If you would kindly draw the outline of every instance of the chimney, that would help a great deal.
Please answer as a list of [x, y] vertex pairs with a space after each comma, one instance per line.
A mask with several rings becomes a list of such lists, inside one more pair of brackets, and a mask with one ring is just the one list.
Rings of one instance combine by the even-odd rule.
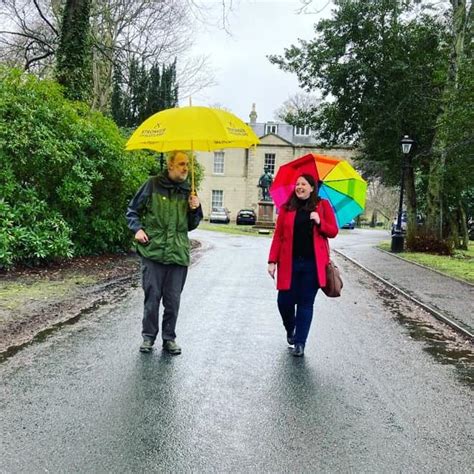
[[256, 110], [256, 105], [254, 102], [252, 105], [252, 110], [250, 114], [249, 113], [250, 120], [250, 124], [252, 125], [256, 124], [257, 115]]

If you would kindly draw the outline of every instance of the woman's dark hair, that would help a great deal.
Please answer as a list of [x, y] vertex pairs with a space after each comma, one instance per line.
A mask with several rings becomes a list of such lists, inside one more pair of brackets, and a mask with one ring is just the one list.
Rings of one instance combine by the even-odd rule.
[[304, 178], [308, 182], [310, 186], [314, 188], [310, 195], [308, 199], [303, 201], [296, 196], [295, 189], [288, 200], [284, 206], [285, 209], [290, 211], [300, 209], [311, 212], [315, 210], [316, 206], [320, 199], [318, 195], [318, 188], [319, 182], [317, 183], [315, 179], [312, 175], [308, 174], [302, 174], [297, 178]]

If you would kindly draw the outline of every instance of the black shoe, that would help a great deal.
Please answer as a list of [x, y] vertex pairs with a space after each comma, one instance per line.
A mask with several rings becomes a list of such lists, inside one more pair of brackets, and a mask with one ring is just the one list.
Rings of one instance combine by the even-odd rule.
[[148, 353], [152, 351], [153, 347], [154, 341], [148, 340], [149, 339], [144, 339], [139, 349], [140, 351], [141, 352]]
[[294, 345], [294, 330], [290, 332], [287, 331], [287, 341], [290, 346]]
[[304, 345], [302, 344], [295, 344], [295, 346], [292, 352], [292, 355], [296, 357], [300, 357], [304, 356]]
[[167, 352], [172, 355], [177, 355], [181, 354], [182, 350], [174, 340], [166, 340], [164, 341], [163, 342], [163, 349]]

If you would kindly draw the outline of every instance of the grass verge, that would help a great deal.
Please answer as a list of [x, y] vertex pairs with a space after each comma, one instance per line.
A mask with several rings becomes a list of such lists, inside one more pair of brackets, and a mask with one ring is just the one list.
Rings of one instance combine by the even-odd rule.
[[[433, 269], [450, 276], [464, 280], [470, 283], [474, 284], [474, 242], [469, 244], [468, 251], [457, 250], [453, 256], [441, 256], [432, 254], [417, 252], [410, 252], [406, 251], [396, 256], [406, 260], [420, 264]], [[383, 242], [378, 246], [383, 250], [390, 251], [390, 242]]]
[[229, 234], [240, 235], [246, 235], [263, 236], [267, 237], [273, 233], [271, 231], [270, 234], [259, 234], [258, 229], [253, 228], [253, 226], [248, 226], [232, 224], [215, 224], [207, 222], [201, 222], [198, 228], [201, 230], [215, 231]]

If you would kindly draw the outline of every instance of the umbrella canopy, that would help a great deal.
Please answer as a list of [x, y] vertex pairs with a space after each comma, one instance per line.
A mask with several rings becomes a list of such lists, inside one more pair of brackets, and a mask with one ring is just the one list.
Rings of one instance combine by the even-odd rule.
[[319, 190], [319, 196], [329, 201], [333, 208], [339, 228], [349, 222], [363, 211], [365, 206], [367, 183], [348, 162], [336, 157], [314, 154], [309, 154], [285, 164], [280, 167], [270, 189], [270, 193], [277, 207], [280, 207], [286, 203], [294, 189], [297, 178], [303, 174], [309, 174], [321, 182]]
[[160, 152], [179, 150], [209, 151], [226, 148], [248, 148], [259, 143], [259, 139], [250, 127], [232, 113], [223, 110], [197, 106], [190, 106], [178, 108], [166, 109], [155, 114], [143, 122], [131, 136], [126, 145], [126, 150], [143, 149], [149, 149]]

